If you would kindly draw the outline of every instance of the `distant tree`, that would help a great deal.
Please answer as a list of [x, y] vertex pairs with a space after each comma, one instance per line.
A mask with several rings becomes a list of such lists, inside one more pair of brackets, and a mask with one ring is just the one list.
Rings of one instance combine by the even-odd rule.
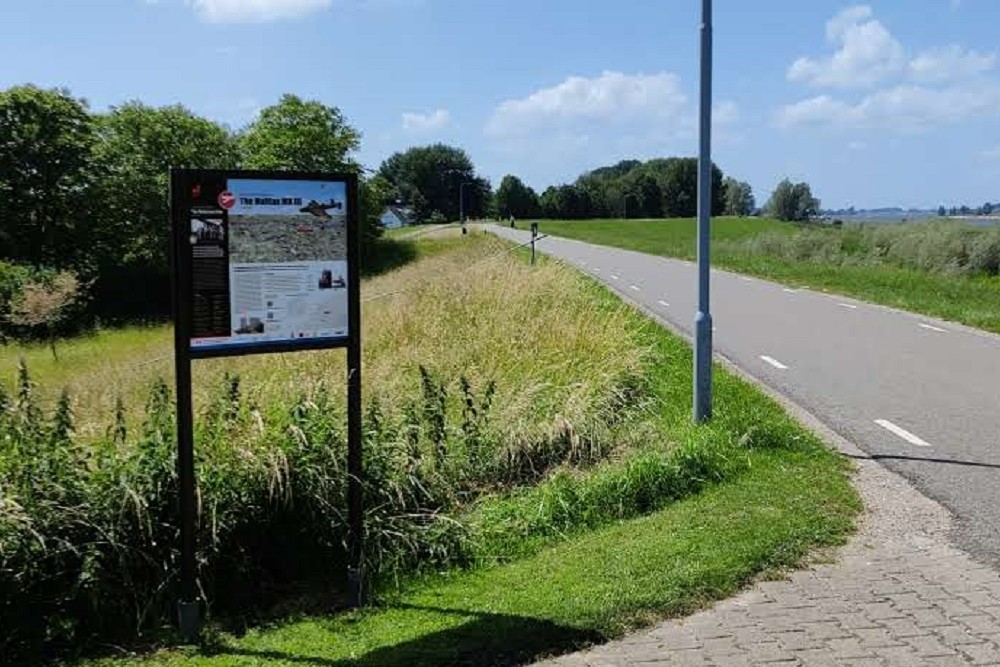
[[360, 133], [346, 121], [339, 108], [325, 105], [317, 101], [305, 101], [294, 95], [285, 94], [279, 102], [262, 110], [257, 117], [242, 133], [239, 140], [243, 166], [252, 169], [278, 169], [332, 172], [357, 172], [360, 168], [353, 155], [360, 146]]
[[80, 282], [76, 275], [68, 271], [60, 271], [47, 280], [41, 279], [32, 280], [25, 284], [19, 294], [12, 300], [7, 318], [12, 324], [35, 332], [42, 331], [48, 341], [53, 357], [58, 360], [55, 342], [59, 326], [72, 311], [74, 307], [82, 297], [83, 290]]
[[96, 118], [96, 138], [93, 162], [99, 173], [95, 186], [95, 198], [99, 203], [94, 212], [95, 223], [90, 253], [96, 265], [95, 310], [104, 318], [163, 316], [170, 305], [169, 276], [168, 172], [170, 167], [213, 168], [233, 168], [238, 166], [239, 153], [236, 141], [228, 130], [214, 121], [198, 116], [182, 106], [151, 107], [137, 101], [130, 101]]
[[723, 186], [725, 199], [725, 214], [733, 216], [747, 216], [751, 214], [755, 208], [756, 203], [749, 183], [743, 182], [731, 177], [726, 177], [723, 182]]
[[73, 97], [65, 90], [45, 90], [27, 84], [0, 91], [0, 257], [36, 264], [55, 266], [71, 266], [77, 261], [86, 261], [85, 251], [89, 244], [90, 212], [93, 203], [91, 189], [94, 173], [90, 163], [94, 139], [94, 123], [83, 102]]
[[496, 201], [498, 212], [501, 218], [507, 218], [512, 215], [517, 219], [521, 219], [538, 216], [539, 211], [538, 197], [534, 190], [524, 184], [517, 176], [507, 175], [502, 180], [496, 194]]
[[945, 207], [942, 205], [938, 207], [937, 212], [938, 217], [944, 217], [947, 215], [947, 211]]
[[[694, 158], [670, 158], [666, 162], [660, 181], [663, 195], [663, 204], [664, 214], [668, 217], [694, 217], [697, 213], [698, 188], [698, 160]], [[723, 173], [713, 164], [712, 169], [712, 215], [721, 215], [725, 207], [725, 194], [723, 186]]]
[[476, 174], [471, 160], [464, 150], [442, 144], [411, 148], [404, 152], [395, 153], [383, 162], [378, 173], [391, 185], [391, 196], [414, 208], [419, 219], [425, 221], [436, 218], [443, 220], [457, 220], [459, 216], [460, 188], [466, 183], [463, 196], [466, 216], [477, 217], [485, 213], [491, 193], [490, 183]]
[[[319, 101], [304, 100], [292, 94], [284, 94], [277, 103], [262, 110], [257, 117], [239, 136], [241, 166], [250, 169], [260, 169], [360, 173], [361, 168], [354, 155], [360, 146], [361, 133], [349, 124], [338, 107], [325, 105]], [[359, 180], [361, 214], [362, 244], [379, 237], [382, 231], [380, 218], [389, 193], [385, 183], [371, 183], [362, 176]]]
[[767, 214], [780, 220], [791, 221], [807, 221], [818, 214], [820, 207], [820, 201], [812, 196], [810, 186], [804, 182], [793, 184], [790, 180], [786, 179], [779, 183], [765, 207]]
[[557, 219], [561, 218], [559, 205], [558, 186], [548, 186], [542, 193], [539, 198], [540, 214], [543, 218], [552, 219]]
[[198, 116], [180, 105], [155, 108], [133, 100], [98, 118], [98, 139], [95, 149], [95, 159], [100, 168], [99, 197], [102, 203], [100, 215], [104, 220], [100, 242], [106, 247], [103, 254], [112, 256], [117, 263], [138, 265], [162, 275], [168, 270], [169, 228], [165, 223], [168, 213], [168, 171], [170, 167], [215, 168], [235, 168], [239, 158], [236, 142], [228, 130], [215, 122]]
[[[637, 169], [625, 176], [622, 180], [623, 189], [630, 195], [628, 209], [629, 217], [638, 218], [658, 218], [663, 216], [663, 199], [661, 190], [654, 176], [644, 169]], [[624, 191], [621, 198], [624, 209]]]
[[994, 205], [988, 202], [983, 205], [981, 209], [982, 215], [991, 215], [994, 210]]
[[359, 182], [361, 215], [364, 222], [362, 226], [362, 245], [366, 246], [376, 239], [382, 236], [384, 231], [381, 221], [381, 215], [385, 208], [390, 202], [391, 185], [381, 176], [376, 175], [370, 178], [361, 178]]

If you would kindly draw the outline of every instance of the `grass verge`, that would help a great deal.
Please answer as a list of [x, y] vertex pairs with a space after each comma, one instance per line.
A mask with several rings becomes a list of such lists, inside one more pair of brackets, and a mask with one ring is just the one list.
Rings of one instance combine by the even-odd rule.
[[154, 666], [221, 667], [251, 664], [281, 667], [301, 665], [360, 666], [516, 665], [611, 639], [664, 617], [686, 613], [733, 593], [761, 573], [796, 565], [812, 548], [840, 543], [851, 526], [857, 500], [845, 479], [844, 464], [829, 453], [806, 447], [797, 451], [761, 451], [752, 456], [750, 469], [732, 481], [713, 487], [647, 517], [626, 521], [575, 537], [509, 565], [424, 579], [423, 585], [375, 608], [329, 617], [305, 617], [250, 632], [243, 637], [219, 636], [203, 648], [184, 651], [163, 651], [151, 656], [97, 661], [92, 667]]
[[[995, 332], [1000, 332], [1000, 279], [996, 275], [1000, 260], [1000, 239], [994, 230], [978, 230], [953, 222], [839, 229], [833, 228], [808, 229], [772, 220], [753, 218], [717, 218], [713, 220], [712, 262], [720, 267], [804, 288], [830, 291]], [[646, 221], [541, 221], [540, 231], [598, 244], [689, 260], [694, 259], [696, 223], [690, 219]]]
[[[816, 547], [840, 543], [851, 529], [859, 502], [847, 479], [848, 465], [752, 386], [719, 367], [716, 380], [716, 417], [710, 425], [695, 427], [689, 422], [691, 356], [687, 344], [633, 312], [643, 323], [642, 340], [650, 349], [646, 376], [653, 399], [648, 404], [645, 438], [609, 459], [585, 468], [561, 468], [535, 485], [486, 496], [457, 517], [475, 537], [479, 568], [447, 571], [406, 580], [397, 593], [383, 594], [375, 607], [357, 612], [289, 619], [241, 636], [218, 634], [202, 647], [89, 663], [109, 667], [168, 665], [206, 667], [253, 664], [273, 666], [314, 665], [515, 665], [610, 639], [663, 617], [682, 614], [731, 594], [756, 576], [794, 565]], [[618, 303], [617, 298], [591, 281], [580, 281], [580, 288], [602, 309]]]

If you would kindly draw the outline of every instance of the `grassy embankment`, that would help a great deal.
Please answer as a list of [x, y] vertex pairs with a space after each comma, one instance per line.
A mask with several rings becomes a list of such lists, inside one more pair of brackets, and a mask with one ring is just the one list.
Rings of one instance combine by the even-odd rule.
[[[959, 222], [912, 223], [907, 225], [882, 225], [812, 228], [755, 218], [718, 218], [713, 221], [712, 261], [715, 265], [797, 286], [839, 293], [886, 305], [954, 321], [1000, 333], [1000, 230], [975, 228]], [[670, 257], [694, 260], [696, 223], [691, 218], [660, 221], [541, 221], [541, 232]]]
[[[663, 615], [678, 614], [733, 591], [759, 572], [794, 564], [814, 546], [835, 543], [849, 530], [857, 501], [846, 480], [846, 465], [753, 388], [720, 370], [717, 419], [707, 427], [690, 426], [690, 353], [687, 347], [578, 273], [549, 261], [532, 270], [492, 240], [472, 237], [437, 243], [439, 252], [364, 285], [370, 565], [379, 570], [377, 606], [361, 612], [286, 620], [242, 637], [221, 634], [213, 644], [192, 652], [169, 651], [110, 664], [161, 662], [193, 665], [322, 663], [388, 665], [511, 664], [611, 637]], [[0, 651], [30, 650], [30, 632], [41, 625], [57, 643], [111, 638], [95, 619], [154, 630], [173, 593], [157, 587], [175, 571], [171, 416], [154, 399], [119, 431], [100, 396], [120, 396], [127, 405], [142, 405], [156, 370], [135, 371], [134, 363], [170, 349], [166, 331], [132, 331], [80, 341], [83, 350], [102, 345], [120, 355], [93, 360], [64, 343], [65, 369], [53, 365], [35, 378], [58, 379], [96, 398], [78, 403], [78, 422], [95, 426], [68, 441], [54, 428], [23, 429], [30, 407], [16, 399], [3, 417], [10, 433], [0, 455], [0, 536], [10, 538], [0, 556], [3, 625], [16, 631], [0, 639]], [[339, 570], [343, 471], [342, 352], [199, 362], [202, 578], [218, 612], [241, 612], [282, 579], [281, 564], [317, 591], [337, 586], [310, 569]], [[68, 478], [56, 488], [36, 481], [54, 471]], [[80, 554], [58, 549], [75, 539]], [[30, 462], [17, 457], [31, 448]]]

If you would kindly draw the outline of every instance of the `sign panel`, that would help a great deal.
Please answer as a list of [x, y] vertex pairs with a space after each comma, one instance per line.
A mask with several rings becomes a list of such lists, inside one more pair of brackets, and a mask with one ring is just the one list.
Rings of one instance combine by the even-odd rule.
[[192, 405], [192, 360], [197, 358], [342, 347], [347, 350], [348, 481], [348, 580], [353, 605], [363, 601], [363, 469], [362, 452], [358, 183], [356, 175], [224, 170], [170, 169], [171, 206], [178, 462], [181, 556], [179, 619], [184, 636], [194, 637], [201, 623], [196, 553], [197, 488], [194, 449], [194, 417]]
[[349, 270], [350, 244], [356, 242], [356, 179], [352, 176], [175, 170], [172, 185], [177, 188], [174, 217], [175, 234], [184, 234], [185, 240], [175, 239], [179, 302], [178, 325], [184, 327], [192, 355], [209, 356], [302, 348], [343, 346], [351, 335], [350, 300], [354, 272]]

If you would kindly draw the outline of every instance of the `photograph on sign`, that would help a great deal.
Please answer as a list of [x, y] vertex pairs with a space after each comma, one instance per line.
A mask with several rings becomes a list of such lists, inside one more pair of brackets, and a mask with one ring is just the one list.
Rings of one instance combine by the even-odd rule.
[[346, 182], [338, 181], [286, 180], [238, 178], [227, 180], [217, 198], [217, 217], [205, 215], [203, 209], [191, 210], [191, 232], [194, 298], [192, 349], [231, 349], [286, 342], [311, 342], [342, 339], [348, 337], [348, 207]]

